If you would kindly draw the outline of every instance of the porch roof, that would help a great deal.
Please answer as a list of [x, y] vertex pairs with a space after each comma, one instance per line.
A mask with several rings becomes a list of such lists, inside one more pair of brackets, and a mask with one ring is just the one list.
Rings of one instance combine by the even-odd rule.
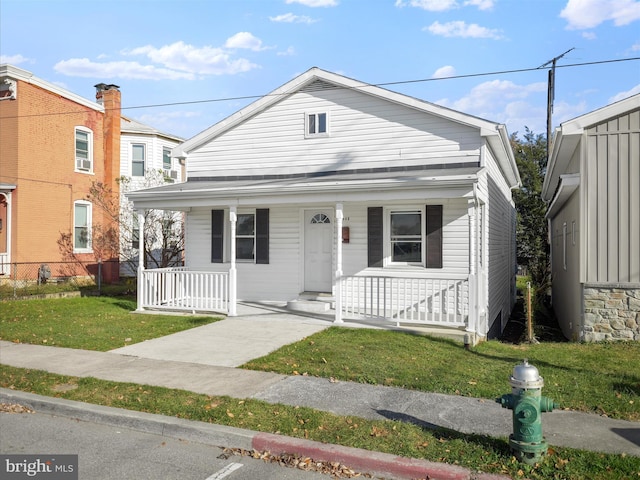
[[378, 171], [344, 173], [323, 172], [286, 176], [257, 176], [205, 178], [126, 193], [129, 200], [133, 202], [135, 210], [149, 208], [186, 211], [193, 207], [204, 206], [332, 202], [401, 199], [411, 200], [417, 198], [453, 198], [470, 195], [479, 173], [482, 169], [476, 162], [460, 164], [455, 168], [446, 167], [395, 170], [391, 168]]

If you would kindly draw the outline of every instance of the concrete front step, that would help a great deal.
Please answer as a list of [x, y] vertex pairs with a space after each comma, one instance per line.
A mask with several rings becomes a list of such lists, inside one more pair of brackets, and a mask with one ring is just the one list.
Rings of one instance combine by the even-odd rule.
[[297, 311], [307, 312], [314, 313], [327, 313], [330, 309], [332, 305], [328, 302], [312, 300], [298, 299], [287, 302], [287, 309]]

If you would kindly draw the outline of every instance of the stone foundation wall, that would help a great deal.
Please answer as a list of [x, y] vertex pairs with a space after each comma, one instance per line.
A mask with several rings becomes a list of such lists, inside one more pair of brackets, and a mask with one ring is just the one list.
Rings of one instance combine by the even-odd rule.
[[608, 340], [640, 340], [640, 285], [616, 285], [610, 286], [596, 285], [585, 285], [584, 292], [584, 309], [583, 341], [592, 342]]

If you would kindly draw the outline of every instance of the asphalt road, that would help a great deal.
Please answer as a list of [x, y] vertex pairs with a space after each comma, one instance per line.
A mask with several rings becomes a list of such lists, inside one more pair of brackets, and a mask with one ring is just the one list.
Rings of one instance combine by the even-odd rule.
[[225, 455], [222, 448], [123, 428], [39, 413], [0, 413], [0, 454], [78, 454], [78, 480], [125, 480], [129, 479], [144, 480], [239, 480], [259, 478], [265, 480], [326, 480], [332, 477], [320, 473], [279, 466], [246, 456]]

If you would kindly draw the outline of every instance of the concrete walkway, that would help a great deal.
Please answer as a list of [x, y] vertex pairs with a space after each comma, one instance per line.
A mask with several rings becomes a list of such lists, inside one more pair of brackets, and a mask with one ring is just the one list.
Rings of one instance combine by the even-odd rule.
[[[302, 339], [332, 325], [330, 320], [288, 313], [275, 308], [245, 305], [239, 311], [239, 316], [164, 337], [128, 346], [109, 352], [96, 352], [0, 341], [0, 363], [18, 367], [44, 370], [60, 374], [83, 377], [89, 376], [107, 380], [138, 383], [181, 389], [211, 395], [226, 395], [238, 398], [254, 398], [269, 402], [312, 407], [342, 415], [352, 415], [373, 419], [395, 419], [429, 427], [443, 427], [460, 432], [506, 438], [511, 432], [511, 411], [500, 407], [494, 401], [405, 390], [398, 388], [368, 385], [302, 376], [289, 376], [233, 368], [250, 360], [264, 355], [282, 346]], [[549, 444], [612, 453], [624, 453], [640, 457], [640, 423], [609, 419], [598, 415], [560, 410], [543, 414], [543, 430]], [[510, 391], [509, 383], [505, 378], [505, 394]], [[357, 324], [343, 324], [352, 327], [363, 327]]]

